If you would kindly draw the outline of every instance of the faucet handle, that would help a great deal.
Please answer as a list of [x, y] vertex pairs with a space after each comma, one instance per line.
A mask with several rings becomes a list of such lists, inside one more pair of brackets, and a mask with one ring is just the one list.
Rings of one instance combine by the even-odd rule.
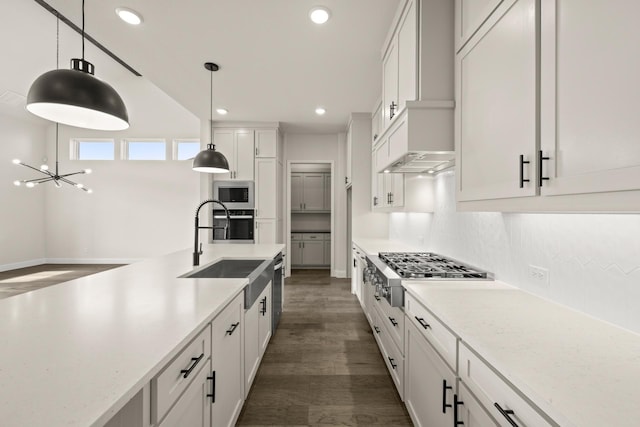
[[198, 254], [201, 254], [199, 255], [203, 254], [202, 245], [202, 243], [200, 243]]

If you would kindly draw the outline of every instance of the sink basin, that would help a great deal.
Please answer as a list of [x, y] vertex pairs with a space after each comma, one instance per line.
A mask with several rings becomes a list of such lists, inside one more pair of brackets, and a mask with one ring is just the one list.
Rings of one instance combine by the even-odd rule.
[[265, 260], [226, 259], [217, 262], [203, 269], [191, 274], [187, 275], [183, 277], [196, 278], [242, 278], [249, 277], [253, 271], [261, 265]]
[[249, 309], [273, 278], [274, 268], [274, 259], [223, 259], [200, 269], [181, 276], [183, 278], [249, 278], [249, 283], [244, 290], [244, 308]]

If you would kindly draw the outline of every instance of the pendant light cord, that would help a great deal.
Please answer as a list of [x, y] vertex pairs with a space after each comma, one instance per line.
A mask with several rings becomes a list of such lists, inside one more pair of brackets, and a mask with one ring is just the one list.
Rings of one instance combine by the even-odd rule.
[[57, 25], [56, 32], [56, 69], [59, 69], [59, 24], [60, 22], [59, 15], [55, 15], [57, 16], [57, 22], [56, 20]]
[[213, 146], [213, 130], [212, 128], [213, 114], [213, 72], [211, 69], [210, 74], [210, 121], [209, 125], [210, 131], [210, 143], [215, 149], [215, 146]]
[[82, 59], [84, 62], [85, 44], [85, 0], [82, 0]]

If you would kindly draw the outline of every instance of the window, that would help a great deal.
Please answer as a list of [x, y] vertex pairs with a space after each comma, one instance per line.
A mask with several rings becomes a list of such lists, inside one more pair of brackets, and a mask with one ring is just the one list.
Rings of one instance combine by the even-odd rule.
[[124, 160], [166, 160], [166, 142], [162, 139], [142, 139], [132, 140], [123, 140], [123, 149], [122, 151]]
[[180, 140], [174, 140], [174, 154], [173, 158], [176, 160], [189, 160], [194, 158], [201, 150], [200, 145], [200, 141], [196, 139], [182, 139]]
[[72, 139], [70, 145], [71, 149], [70, 158], [77, 160], [114, 160], [115, 156], [115, 144], [113, 139]]

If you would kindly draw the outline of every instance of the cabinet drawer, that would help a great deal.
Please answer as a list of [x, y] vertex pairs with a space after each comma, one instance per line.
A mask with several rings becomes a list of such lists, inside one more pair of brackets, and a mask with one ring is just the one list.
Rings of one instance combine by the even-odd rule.
[[391, 338], [395, 344], [400, 350], [403, 355], [404, 353], [404, 324], [405, 318], [404, 313], [399, 307], [391, 307], [387, 300], [379, 296], [379, 300], [376, 299], [376, 303], [380, 309], [381, 317], [381, 322], [387, 329]]
[[180, 352], [176, 358], [165, 367], [162, 372], [151, 381], [152, 405], [152, 422], [156, 423], [162, 419], [169, 409], [178, 399], [183, 392], [200, 371], [203, 366], [207, 365], [211, 355], [211, 327], [209, 324], [197, 337]]
[[303, 234], [301, 233], [292, 233], [291, 236], [291, 240], [294, 241], [299, 241], [303, 240]]
[[458, 400], [460, 404], [458, 407], [458, 417], [457, 421], [465, 423], [463, 425], [469, 427], [499, 427], [500, 425], [489, 414], [484, 406], [472, 394], [465, 384], [459, 382], [458, 389]]
[[410, 321], [414, 323], [427, 339], [436, 349], [453, 371], [456, 372], [457, 338], [438, 320], [414, 297], [405, 292], [405, 312]]
[[377, 311], [376, 315], [378, 318], [377, 328], [376, 329], [379, 347], [386, 365], [402, 400], [404, 400], [404, 357], [394, 342], [391, 335], [390, 336], [389, 328], [385, 326], [385, 320], [384, 315], [378, 307], [373, 311]]
[[[478, 399], [493, 417], [497, 420], [499, 425], [507, 427], [512, 425], [506, 417], [510, 417], [519, 427], [549, 427], [553, 426], [514, 389], [506, 382], [486, 363], [477, 356], [463, 343], [460, 347], [459, 374], [461, 380]], [[514, 411], [510, 414], [501, 413], [505, 411]]]
[[323, 239], [326, 241], [330, 241], [331, 239], [331, 233], [323, 233]]
[[323, 233], [305, 233], [302, 235], [302, 239], [306, 241], [307, 240], [323, 240]]

